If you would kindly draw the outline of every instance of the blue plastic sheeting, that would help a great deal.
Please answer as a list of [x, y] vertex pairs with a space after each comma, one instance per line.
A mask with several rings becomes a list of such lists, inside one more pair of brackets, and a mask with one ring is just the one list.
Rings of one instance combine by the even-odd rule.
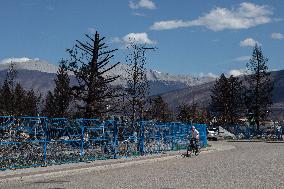
[[[147, 154], [158, 153], [165, 151], [185, 149], [189, 143], [191, 136], [191, 124], [186, 124], [177, 122], [163, 123], [148, 121], [143, 121], [132, 123], [125, 121], [117, 121], [113, 120], [101, 121], [98, 119], [82, 119], [71, 120], [64, 118], [30, 117], [22, 117], [0, 116], [0, 169], [28, 167], [83, 161], [101, 159], [106, 159], [136, 156]], [[200, 132], [200, 146], [207, 146], [206, 129], [206, 125], [202, 124], [194, 124], [195, 128]]]

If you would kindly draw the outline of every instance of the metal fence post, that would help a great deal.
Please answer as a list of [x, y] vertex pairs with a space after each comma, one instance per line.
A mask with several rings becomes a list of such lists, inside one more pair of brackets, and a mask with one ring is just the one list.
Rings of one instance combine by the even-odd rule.
[[172, 143], [171, 150], [174, 150], [174, 139], [175, 141], [174, 132], [174, 124], [170, 124], [171, 132]]
[[114, 124], [113, 135], [113, 140], [114, 154], [114, 159], [118, 158], [117, 157], [118, 147], [118, 128], [117, 123], [118, 125], [117, 120], [114, 120]]
[[44, 142], [44, 155], [43, 153], [44, 165], [48, 164], [47, 163], [47, 142], [45, 137]]
[[46, 119], [48, 118], [44, 119], [44, 127], [45, 125], [44, 131], [45, 135], [44, 133], [44, 152], [43, 156], [44, 160], [44, 165], [48, 164], [47, 163], [47, 138], [48, 124], [48, 119]]
[[81, 126], [81, 142], [80, 153], [81, 159], [84, 155], [84, 131], [85, 127], [83, 126]]
[[145, 132], [145, 126], [143, 121], [141, 121], [140, 124], [140, 136], [139, 149], [140, 155], [144, 155], [144, 146]]
[[207, 126], [208, 125], [204, 124], [204, 129], [205, 141], [206, 147], [208, 145], [207, 134]]
[[159, 144], [158, 148], [158, 152], [162, 151], [161, 150], [161, 125], [158, 125], [158, 137], [159, 141], [158, 144]]

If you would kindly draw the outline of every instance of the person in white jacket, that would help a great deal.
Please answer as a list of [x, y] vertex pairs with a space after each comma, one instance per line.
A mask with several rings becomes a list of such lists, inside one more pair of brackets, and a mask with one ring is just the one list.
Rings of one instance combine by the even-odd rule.
[[194, 149], [196, 155], [198, 152], [198, 146], [199, 138], [200, 138], [199, 131], [197, 129], [196, 130], [194, 126], [192, 126], [191, 131], [191, 137], [190, 144], [193, 150], [194, 148], [195, 150]]

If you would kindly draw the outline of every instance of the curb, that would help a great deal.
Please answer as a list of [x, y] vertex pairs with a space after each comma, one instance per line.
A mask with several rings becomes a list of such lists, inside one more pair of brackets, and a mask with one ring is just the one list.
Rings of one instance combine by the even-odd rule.
[[[88, 172], [91, 171], [100, 171], [108, 169], [113, 169], [146, 163], [166, 160], [171, 159], [177, 157], [185, 151], [181, 150], [179, 151], [175, 151], [164, 154], [158, 154], [129, 158], [114, 159], [106, 160], [99, 160], [91, 162], [85, 162], [75, 163], [56, 165], [46, 167], [26, 168], [28, 169], [9, 170], [0, 172], [0, 183], [4, 181], [18, 179], [40, 177], [46, 177], [51, 176], [55, 174], [66, 175], [75, 174], [80, 171]], [[218, 151], [217, 149], [211, 148], [206, 148], [201, 151], [204, 153], [208, 153], [214, 151]]]
[[[79, 165], [75, 165], [70, 167], [64, 167], [68, 165], [69, 164], [64, 164], [56, 166], [59, 168], [55, 168], [52, 166], [37, 168], [30, 168], [26, 169], [27, 172], [20, 173], [16, 173], [0, 175], [0, 182], [6, 180], [10, 180], [27, 178], [32, 177], [32, 178], [37, 177], [43, 177], [50, 176], [55, 174], [66, 175], [70, 175], [80, 171], [98, 171], [108, 169], [113, 169], [121, 167], [124, 167], [132, 165], [136, 165], [149, 162], [156, 161], [160, 159], [168, 159], [172, 158], [176, 156], [176, 154], [171, 154], [173, 155], [165, 155], [153, 157], [143, 158], [131, 159], [133, 158], [125, 159], [119, 159], [118, 161], [112, 162], [106, 161], [104, 160], [100, 161], [88, 162], [80, 163]], [[34, 169], [39, 169], [37, 170]], [[13, 172], [15, 171], [10, 171]]]
[[225, 142], [264, 142], [266, 141], [256, 140], [228, 140]]
[[269, 141], [255, 140], [228, 140], [225, 142], [233, 142], [237, 143], [246, 142], [255, 142], [270, 143], [284, 143], [284, 141]]
[[284, 143], [284, 141], [266, 141], [266, 143]]

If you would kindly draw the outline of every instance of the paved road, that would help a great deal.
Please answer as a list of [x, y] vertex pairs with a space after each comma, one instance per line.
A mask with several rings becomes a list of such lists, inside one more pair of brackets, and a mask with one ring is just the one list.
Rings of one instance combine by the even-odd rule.
[[[104, 170], [86, 171], [79, 172], [68, 175], [57, 175], [45, 177], [27, 178], [21, 180], [13, 180], [0, 184], [1, 189], [7, 188], [12, 189], [18, 188], [33, 189], [55, 189], [84, 188], [88, 189], [95, 188], [156, 188], [161, 189], [184, 188], [284, 188], [284, 144], [252, 143], [228, 143], [236, 147], [234, 149], [222, 151], [215, 151], [210, 153], [206, 152], [200, 154], [200, 156], [192, 158], [170, 157], [156, 161], [152, 161], [141, 164], [136, 164], [123, 167], [118, 167]], [[226, 147], [227, 143], [218, 142], [212, 144]]]

